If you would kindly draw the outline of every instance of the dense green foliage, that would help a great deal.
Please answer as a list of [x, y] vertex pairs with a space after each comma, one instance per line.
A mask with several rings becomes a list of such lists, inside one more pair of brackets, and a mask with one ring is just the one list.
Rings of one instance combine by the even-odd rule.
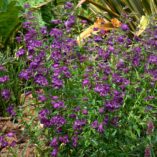
[[[137, 9], [138, 5], [148, 3], [151, 5], [157, 1], [121, 1], [121, 2], [105, 0], [100, 2], [88, 0], [82, 4], [82, 8], [76, 8], [74, 4], [70, 2], [48, 1], [33, 1], [31, 6], [25, 3], [24, 10], [20, 7], [26, 0], [19, 3], [3, 1], [0, 6], [0, 20], [4, 20], [0, 23], [2, 40], [0, 44], [4, 47], [7, 44], [11, 45], [10, 39], [16, 34], [15, 48], [12, 50], [7, 49], [0, 54], [0, 116], [9, 116], [24, 126], [24, 133], [30, 140], [35, 149], [35, 156], [51, 157], [153, 157], [157, 156], [157, 122], [156, 118], [157, 110], [157, 30], [155, 15], [149, 18], [148, 28], [139, 36], [133, 34], [131, 39], [129, 35], [132, 30], [129, 26], [128, 16], [138, 21], [145, 10]], [[103, 16], [109, 19], [115, 17], [123, 20], [119, 28], [106, 31], [93, 28], [94, 34], [84, 40], [82, 45], [78, 44], [76, 38], [80, 32], [88, 26], [88, 21], [80, 20], [85, 18], [79, 14], [88, 6], [100, 9], [108, 12]], [[4, 148], [9, 148], [12, 152], [16, 152], [15, 148], [18, 142], [10, 143], [5, 139], [8, 134], [4, 134], [0, 129], [0, 150]], [[25, 105], [29, 108], [31, 115], [27, 121], [24, 113]], [[122, 9], [126, 11], [127, 16], [120, 16]], [[16, 32], [16, 22], [21, 24], [20, 29]], [[12, 24], [8, 19], [14, 17], [16, 19]], [[25, 99], [30, 96], [31, 102], [25, 102]], [[10, 12], [15, 10], [15, 14], [9, 17]], [[1, 27], [7, 24], [9, 25], [5, 28]], [[32, 114], [32, 106], [35, 110]], [[107, 9], [104, 4], [108, 5]], [[136, 15], [137, 11], [140, 16]], [[12, 134], [16, 134], [13, 130]]]

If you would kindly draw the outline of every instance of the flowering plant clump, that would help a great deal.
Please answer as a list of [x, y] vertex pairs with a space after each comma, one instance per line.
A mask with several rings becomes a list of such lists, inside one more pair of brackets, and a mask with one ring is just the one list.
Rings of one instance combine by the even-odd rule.
[[[18, 76], [19, 70], [20, 72], [23, 67], [22, 63], [19, 63], [22, 61], [18, 61], [14, 60], [10, 62], [6, 62], [5, 64], [1, 64], [0, 67], [0, 104], [1, 102], [0, 109], [0, 116], [6, 116], [6, 112], [8, 107], [12, 106], [12, 108], [17, 107], [15, 106], [20, 105], [20, 96], [22, 92], [22, 87], [19, 79]], [[9, 112], [8, 112], [9, 114], [11, 113]], [[11, 116], [13, 116], [12, 113]]]
[[[67, 2], [64, 7], [67, 16], [64, 20], [58, 19], [52, 21], [56, 26], [49, 31], [46, 27], [39, 28], [33, 21], [33, 16], [28, 13], [27, 21], [23, 23], [23, 28], [25, 33], [17, 37], [19, 44], [24, 46], [17, 51], [16, 55], [18, 62], [22, 62], [24, 68], [17, 74], [21, 84], [25, 86], [29, 86], [39, 105], [39, 111], [38, 118], [43, 127], [39, 131], [44, 138], [45, 143], [40, 146], [47, 149], [42, 149], [42, 153], [48, 154], [54, 157], [70, 157], [77, 156], [82, 157], [89, 156], [94, 157], [103, 156], [145, 156], [149, 153], [150, 156], [155, 154], [157, 141], [156, 140], [156, 122], [155, 118], [156, 114], [157, 92], [157, 69], [157, 27], [149, 28], [141, 38], [137, 37], [130, 39], [128, 35], [129, 27], [123, 23], [120, 29], [109, 32], [100, 31], [85, 42], [83, 46], [78, 46], [74, 32], [78, 21], [75, 16], [70, 14], [69, 10], [73, 9], [73, 3]], [[4, 88], [1, 92], [1, 97], [7, 101], [10, 97], [10, 91]], [[0, 76], [0, 83], [7, 82], [9, 79], [7, 75]], [[11, 107], [7, 111], [14, 115], [15, 111], [10, 111]], [[35, 92], [40, 90], [42, 92]]]

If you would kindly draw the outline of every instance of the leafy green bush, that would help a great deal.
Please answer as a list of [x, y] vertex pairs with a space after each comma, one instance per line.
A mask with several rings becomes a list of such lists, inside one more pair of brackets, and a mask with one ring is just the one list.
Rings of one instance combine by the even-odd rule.
[[[157, 79], [157, 53], [156, 55], [157, 45], [156, 39], [157, 33], [157, 27], [153, 24], [140, 38], [135, 36], [131, 40], [128, 36], [129, 29], [128, 25], [123, 23], [119, 29], [109, 32], [106, 37], [106, 31], [100, 31], [97, 35], [93, 35], [83, 46], [78, 46], [74, 33], [77, 27], [77, 21], [74, 15], [69, 14], [74, 7], [73, 3], [67, 2], [64, 7], [63, 15], [63, 19], [56, 19], [51, 22], [57, 26], [48, 31], [46, 27], [39, 28], [35, 22], [35, 18], [29, 13], [27, 17], [27, 21], [23, 23], [23, 28], [25, 33], [17, 37], [19, 43], [23, 46], [17, 51], [16, 55], [19, 67], [16, 75], [25, 88], [22, 90], [31, 92], [37, 104], [35, 108], [39, 111], [38, 119], [43, 127], [32, 126], [31, 123], [26, 124], [26, 132], [30, 134], [30, 138], [41, 156], [67, 157], [73, 157], [77, 156], [82, 157], [98, 157], [111, 156], [121, 157], [150, 156], [154, 157], [156, 154], [156, 147], [157, 143], [156, 136], [156, 127]], [[7, 97], [2, 92], [1, 96], [5, 99]], [[2, 147], [5, 141], [1, 140], [0, 145]], [[1, 81], [1, 92], [3, 89], [3, 81]], [[97, 32], [97, 27], [93, 29]]]

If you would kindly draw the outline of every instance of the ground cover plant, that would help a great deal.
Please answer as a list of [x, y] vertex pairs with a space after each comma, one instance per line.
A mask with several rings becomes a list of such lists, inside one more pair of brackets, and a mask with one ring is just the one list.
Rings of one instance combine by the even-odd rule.
[[[157, 28], [153, 19], [151, 25], [141, 37], [134, 36], [133, 38], [129, 38], [129, 28], [127, 24], [122, 23], [120, 28], [107, 32], [94, 28], [96, 34], [85, 40], [82, 45], [78, 45], [76, 38], [80, 23], [71, 11], [74, 7], [73, 3], [67, 2], [63, 8], [63, 18], [50, 21], [56, 26], [50, 30], [45, 27], [40, 28], [33, 14], [28, 10], [26, 20], [23, 24], [23, 31], [18, 33], [17, 40], [19, 49], [16, 52], [14, 59], [11, 63], [6, 62], [0, 66], [0, 87], [1, 114], [5, 115], [7, 111], [13, 119], [19, 121], [23, 118], [21, 107], [24, 101], [21, 100], [21, 93], [27, 95], [31, 93], [35, 104], [35, 109], [38, 113], [37, 119], [39, 122], [33, 124], [34, 118], [29, 122], [22, 122], [25, 127], [25, 132], [36, 149], [37, 156], [70, 157], [115, 157], [139, 157], [143, 156], [148, 157], [154, 157], [157, 155], [156, 120], [157, 106], [156, 108], [157, 98]], [[8, 147], [12, 147], [16, 146], [16, 141], [8, 143], [4, 134], [0, 133], [0, 148]], [[81, 21], [83, 26], [86, 25], [86, 21]], [[29, 8], [29, 4], [24, 7]], [[40, 127], [36, 126], [40, 123]]]

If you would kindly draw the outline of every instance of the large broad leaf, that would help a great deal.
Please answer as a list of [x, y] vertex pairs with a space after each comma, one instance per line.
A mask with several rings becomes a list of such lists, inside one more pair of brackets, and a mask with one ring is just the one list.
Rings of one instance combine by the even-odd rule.
[[147, 28], [147, 27], [149, 23], [149, 18], [150, 20], [149, 16], [142, 16], [140, 22], [140, 23], [138, 27], [139, 30], [134, 34], [138, 36]]
[[[3, 5], [3, 6], [7, 7], [4, 9], [2, 7], [0, 14], [0, 42], [1, 48], [4, 47], [4, 46], [12, 36], [16, 30], [20, 23], [19, 13], [22, 9], [21, 7], [17, 6], [16, 5], [16, 1], [14, 1], [10, 2], [7, 6]], [[3, 4], [5, 3], [2, 3], [2, 0], [1, 1], [1, 4]]]

